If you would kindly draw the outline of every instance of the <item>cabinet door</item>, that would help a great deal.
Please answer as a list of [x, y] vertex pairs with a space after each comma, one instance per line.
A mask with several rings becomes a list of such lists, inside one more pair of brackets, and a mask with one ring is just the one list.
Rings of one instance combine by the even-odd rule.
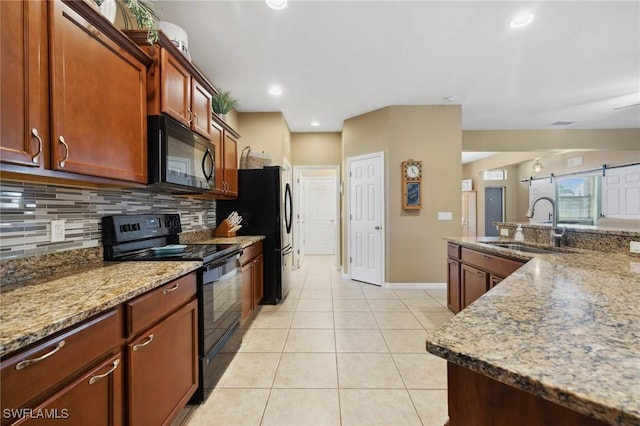
[[157, 425], [169, 423], [177, 416], [197, 387], [198, 382], [197, 347], [197, 302], [193, 300], [130, 343], [127, 348], [129, 365], [128, 376], [128, 384], [129, 424], [134, 425]]
[[460, 293], [461, 295], [460, 268], [460, 262], [449, 257], [447, 260], [448, 265], [447, 294], [447, 301], [448, 307], [452, 312], [457, 313], [461, 310]]
[[52, 169], [96, 176], [146, 183], [147, 178], [146, 135], [146, 70], [145, 66], [90, 24], [61, 1], [48, 2], [50, 9], [50, 52], [52, 147]]
[[213, 192], [222, 193], [223, 191], [224, 168], [223, 147], [223, 130], [213, 119], [211, 122], [210, 134], [212, 147], [214, 154], [215, 164], [214, 183]]
[[191, 77], [189, 72], [169, 53], [164, 49], [160, 49], [161, 91], [161, 98], [160, 105], [161, 111], [167, 114], [188, 127], [190, 127], [192, 118], [190, 108]]
[[52, 396], [33, 411], [37, 413], [45, 413], [47, 416], [30, 418], [15, 424], [28, 425], [47, 425], [57, 420], [62, 422], [66, 425], [102, 425], [106, 426], [123, 424], [122, 376], [123, 366], [120, 354], [118, 354], [100, 364]]
[[244, 323], [249, 317], [253, 310], [253, 270], [254, 266], [252, 261], [244, 265], [241, 270], [242, 276], [242, 294], [241, 298], [242, 302], [242, 307], [241, 322]]
[[224, 178], [227, 195], [237, 196], [238, 192], [238, 179], [237, 172], [238, 168], [237, 157], [237, 143], [235, 139], [226, 133], [224, 135]]
[[494, 287], [501, 282], [504, 278], [491, 274], [489, 277], [489, 289], [493, 288]]
[[1, 102], [0, 107], [0, 161], [9, 163], [41, 168], [48, 163], [49, 133], [48, 126], [48, 75], [47, 52], [46, 10], [47, 3], [43, 1], [0, 1], [0, 17], [2, 24], [0, 35], [0, 49], [2, 56], [0, 67]]
[[212, 138], [210, 134], [212, 120], [211, 95], [207, 88], [199, 83], [193, 77], [191, 80], [191, 100], [192, 122], [192, 129], [208, 139]]
[[478, 298], [488, 291], [488, 274], [485, 272], [462, 263], [461, 270], [461, 297], [462, 309], [465, 308]]
[[254, 308], [262, 302], [264, 292], [263, 287], [263, 269], [264, 265], [263, 258], [263, 254], [259, 254], [253, 261], [253, 304]]

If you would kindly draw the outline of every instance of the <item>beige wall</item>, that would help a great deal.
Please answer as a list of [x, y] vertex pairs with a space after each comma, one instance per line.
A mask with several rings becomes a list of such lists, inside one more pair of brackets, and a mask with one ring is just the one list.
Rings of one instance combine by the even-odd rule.
[[291, 162], [291, 137], [289, 129], [285, 119], [281, 112], [253, 112], [249, 113], [241, 112], [237, 114], [237, 125], [236, 129], [241, 136], [239, 143], [239, 154], [248, 144], [254, 149], [260, 151], [265, 151], [272, 155], [273, 165], [284, 166], [284, 160]]
[[637, 149], [640, 144], [640, 129], [605, 129], [603, 130], [507, 130], [485, 131], [464, 131], [462, 137], [462, 150], [467, 151], [530, 151], [576, 149], [586, 150], [591, 149], [632, 150]]
[[[506, 215], [505, 220], [509, 222], [528, 222], [525, 213], [528, 207], [528, 184], [519, 181], [532, 177], [547, 176], [552, 172], [556, 175], [569, 172], [579, 171], [601, 167], [603, 164], [614, 165], [640, 161], [640, 150], [600, 150], [578, 151], [570, 151], [557, 153], [547, 152], [505, 152], [480, 160], [463, 165], [463, 179], [473, 179], [473, 188], [478, 190], [478, 236], [484, 236], [484, 186], [498, 186], [502, 183], [498, 181], [483, 182], [482, 172], [486, 170], [499, 169], [506, 169], [508, 178], [504, 185], [506, 189]], [[567, 168], [567, 160], [575, 157], [582, 157], [582, 166]], [[544, 167], [543, 171], [537, 174], [531, 169], [537, 157]], [[517, 133], [512, 132], [517, 138]], [[467, 132], [463, 132], [463, 138]], [[605, 146], [610, 144], [604, 142]]]
[[332, 132], [320, 132], [316, 133], [291, 133], [291, 161], [293, 165], [340, 165], [342, 161], [341, 157], [342, 147], [342, 139], [340, 133]]
[[[446, 265], [443, 261], [446, 245], [443, 236], [460, 234], [461, 195], [460, 182], [462, 177], [460, 163], [461, 141], [461, 110], [459, 106], [392, 106], [353, 118], [345, 121], [343, 131], [343, 160], [345, 165], [348, 157], [382, 151], [385, 153], [386, 281], [392, 283], [430, 282], [446, 282]], [[423, 161], [423, 186], [422, 191], [423, 209], [415, 211], [406, 211], [401, 208], [401, 162], [410, 158]], [[437, 221], [437, 212], [449, 211], [453, 213], [453, 221]], [[349, 196], [345, 190], [345, 199]]]

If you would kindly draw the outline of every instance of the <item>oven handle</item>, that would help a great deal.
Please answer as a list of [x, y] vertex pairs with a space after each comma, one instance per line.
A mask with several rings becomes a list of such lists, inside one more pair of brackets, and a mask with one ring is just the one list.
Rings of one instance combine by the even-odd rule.
[[241, 253], [240, 251], [231, 255], [223, 257], [222, 259], [216, 260], [216, 261], [206, 265], [203, 265], [203, 271], [206, 272], [224, 265], [229, 262], [230, 259], [239, 259]]

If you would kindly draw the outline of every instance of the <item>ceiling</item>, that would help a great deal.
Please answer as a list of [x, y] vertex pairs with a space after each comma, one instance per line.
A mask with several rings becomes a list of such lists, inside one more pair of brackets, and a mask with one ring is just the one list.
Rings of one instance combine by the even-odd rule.
[[[239, 101], [238, 112], [282, 111], [292, 132], [341, 131], [345, 119], [391, 105], [462, 105], [462, 130], [640, 128], [640, 106], [614, 109], [640, 103], [640, 1], [553, 1], [531, 2], [499, 1], [319, 1], [289, 0], [288, 8], [278, 11], [270, 9], [263, 1], [158, 1], [160, 18], [177, 24], [187, 32], [189, 49], [193, 61], [215, 85], [231, 92]], [[516, 14], [526, 8], [536, 16], [527, 27], [512, 29], [509, 24]], [[283, 93], [276, 98], [267, 92], [271, 85], [281, 86]], [[551, 125], [559, 121], [576, 121], [566, 126]], [[316, 127], [310, 126], [313, 119], [321, 124]]]

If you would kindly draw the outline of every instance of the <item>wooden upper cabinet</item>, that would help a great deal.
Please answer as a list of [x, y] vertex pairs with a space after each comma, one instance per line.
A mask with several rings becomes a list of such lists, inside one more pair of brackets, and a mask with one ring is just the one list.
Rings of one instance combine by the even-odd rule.
[[191, 85], [191, 98], [192, 126], [193, 130], [208, 138], [213, 137], [210, 133], [212, 120], [212, 93], [203, 85], [194, 78], [193, 77]]
[[91, 24], [67, 5], [59, 1], [49, 2], [51, 10], [49, 17], [50, 35], [50, 51], [52, 147], [52, 169], [146, 183], [147, 179], [146, 86], [146, 67], [111, 39], [95, 29]]
[[237, 172], [238, 168], [237, 159], [237, 141], [229, 134], [225, 132], [224, 139], [224, 178], [226, 189], [226, 194], [232, 196], [237, 196], [238, 192], [238, 179]]
[[162, 84], [161, 95], [161, 110], [188, 127], [190, 126], [190, 101], [191, 79], [190, 73], [180, 63], [176, 58], [164, 49], [160, 49], [160, 64]]
[[47, 44], [47, 32], [41, 29], [46, 28], [47, 6], [46, 1], [0, 1], [0, 17], [2, 24], [0, 35], [0, 50], [2, 54], [0, 74], [1, 97], [0, 114], [0, 162], [9, 163], [43, 169], [48, 163], [49, 147], [49, 124]]

